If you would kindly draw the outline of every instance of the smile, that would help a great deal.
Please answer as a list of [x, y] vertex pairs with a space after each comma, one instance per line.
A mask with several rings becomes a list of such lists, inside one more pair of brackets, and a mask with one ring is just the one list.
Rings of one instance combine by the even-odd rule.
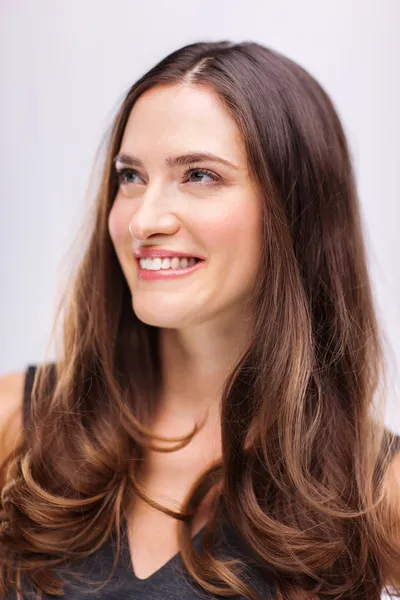
[[198, 259], [192, 257], [188, 258], [184, 257], [181, 258], [177, 257], [165, 257], [163, 258], [158, 257], [154, 258], [140, 258], [140, 267], [141, 269], [157, 271], [159, 270], [176, 269], [180, 269], [189, 267], [194, 265]]
[[164, 258], [157, 257], [155, 258], [142, 258], [137, 261], [139, 268], [138, 277], [142, 280], [169, 279], [184, 276], [198, 269], [205, 261], [192, 257], [188, 258], [184, 257], [162, 257]]

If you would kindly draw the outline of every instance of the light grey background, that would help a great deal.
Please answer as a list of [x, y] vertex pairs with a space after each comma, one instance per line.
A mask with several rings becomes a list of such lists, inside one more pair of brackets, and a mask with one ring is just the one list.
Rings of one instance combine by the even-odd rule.
[[196, 4], [182, 0], [177, 1], [93, 0], [0, 0], [0, 127], [1, 131], [0, 232], [1, 305], [0, 318], [0, 373], [21, 369], [29, 362], [39, 362], [43, 358], [52, 323], [57, 288], [67, 252], [80, 223], [94, 157], [102, 137], [126, 89], [141, 74], [169, 52], [185, 44], [200, 40], [255, 40], [283, 52], [304, 66], [322, 83], [334, 101], [345, 128], [354, 159], [369, 251], [371, 276], [388, 345], [387, 354], [390, 370], [388, 424], [400, 433], [399, 376], [396, 369], [400, 353], [399, 200], [400, 98], [398, 68], [400, 52], [399, 22], [400, 4], [399, 0], [316, 0], [242, 1], [204, 0]]

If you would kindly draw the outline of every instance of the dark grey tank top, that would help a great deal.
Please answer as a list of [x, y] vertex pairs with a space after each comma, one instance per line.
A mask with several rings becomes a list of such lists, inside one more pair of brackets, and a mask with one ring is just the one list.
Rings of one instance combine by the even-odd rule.
[[[114, 575], [104, 587], [98, 589], [110, 575], [112, 570], [116, 543], [115, 537], [110, 538], [104, 546], [90, 556], [74, 563], [74, 571], [80, 577], [63, 573], [65, 600], [207, 600], [220, 597], [207, 593], [192, 580], [185, 568], [179, 552], [147, 579], [137, 579], [132, 565], [126, 529], [123, 527], [121, 533], [120, 557]], [[215, 550], [215, 556], [242, 558], [247, 566], [245, 551], [233, 527], [221, 522]], [[266, 569], [248, 565], [243, 579], [265, 600], [275, 599], [272, 574]], [[25, 380], [24, 399], [24, 426], [27, 427], [31, 390], [36, 367], [32, 365], [27, 368]], [[193, 539], [194, 547], [201, 553], [201, 539], [204, 528]], [[24, 599], [33, 600], [34, 595], [25, 582], [24, 591]], [[242, 596], [232, 596], [232, 600], [247, 600]], [[43, 594], [43, 600], [50, 600], [56, 597]], [[15, 600], [16, 596], [14, 591], [6, 600]]]

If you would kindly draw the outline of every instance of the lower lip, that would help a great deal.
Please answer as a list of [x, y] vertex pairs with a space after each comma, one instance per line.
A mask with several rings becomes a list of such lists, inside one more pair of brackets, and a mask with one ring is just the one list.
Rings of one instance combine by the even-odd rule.
[[158, 270], [156, 271], [148, 270], [140, 268], [140, 263], [138, 262], [139, 266], [138, 277], [139, 279], [148, 281], [153, 280], [157, 280], [170, 279], [182, 277], [191, 273], [197, 270], [204, 264], [205, 260], [200, 260], [192, 266], [186, 268]]

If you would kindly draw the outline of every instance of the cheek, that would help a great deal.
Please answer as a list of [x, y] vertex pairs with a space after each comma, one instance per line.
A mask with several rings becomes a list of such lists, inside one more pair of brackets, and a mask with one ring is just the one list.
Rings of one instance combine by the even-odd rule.
[[110, 212], [108, 220], [108, 228], [110, 236], [116, 248], [120, 246], [126, 239], [129, 232], [128, 228], [129, 226], [129, 214], [117, 200], [115, 200]]
[[262, 216], [258, 203], [256, 204], [249, 200], [249, 202], [240, 202], [235, 205], [230, 203], [229, 210], [220, 210], [207, 217], [204, 214], [201, 219], [201, 229], [205, 247], [210, 251], [211, 255], [214, 253], [220, 253], [227, 256], [232, 256], [240, 253], [243, 259], [246, 255], [251, 261], [259, 256], [261, 247], [262, 225]]

